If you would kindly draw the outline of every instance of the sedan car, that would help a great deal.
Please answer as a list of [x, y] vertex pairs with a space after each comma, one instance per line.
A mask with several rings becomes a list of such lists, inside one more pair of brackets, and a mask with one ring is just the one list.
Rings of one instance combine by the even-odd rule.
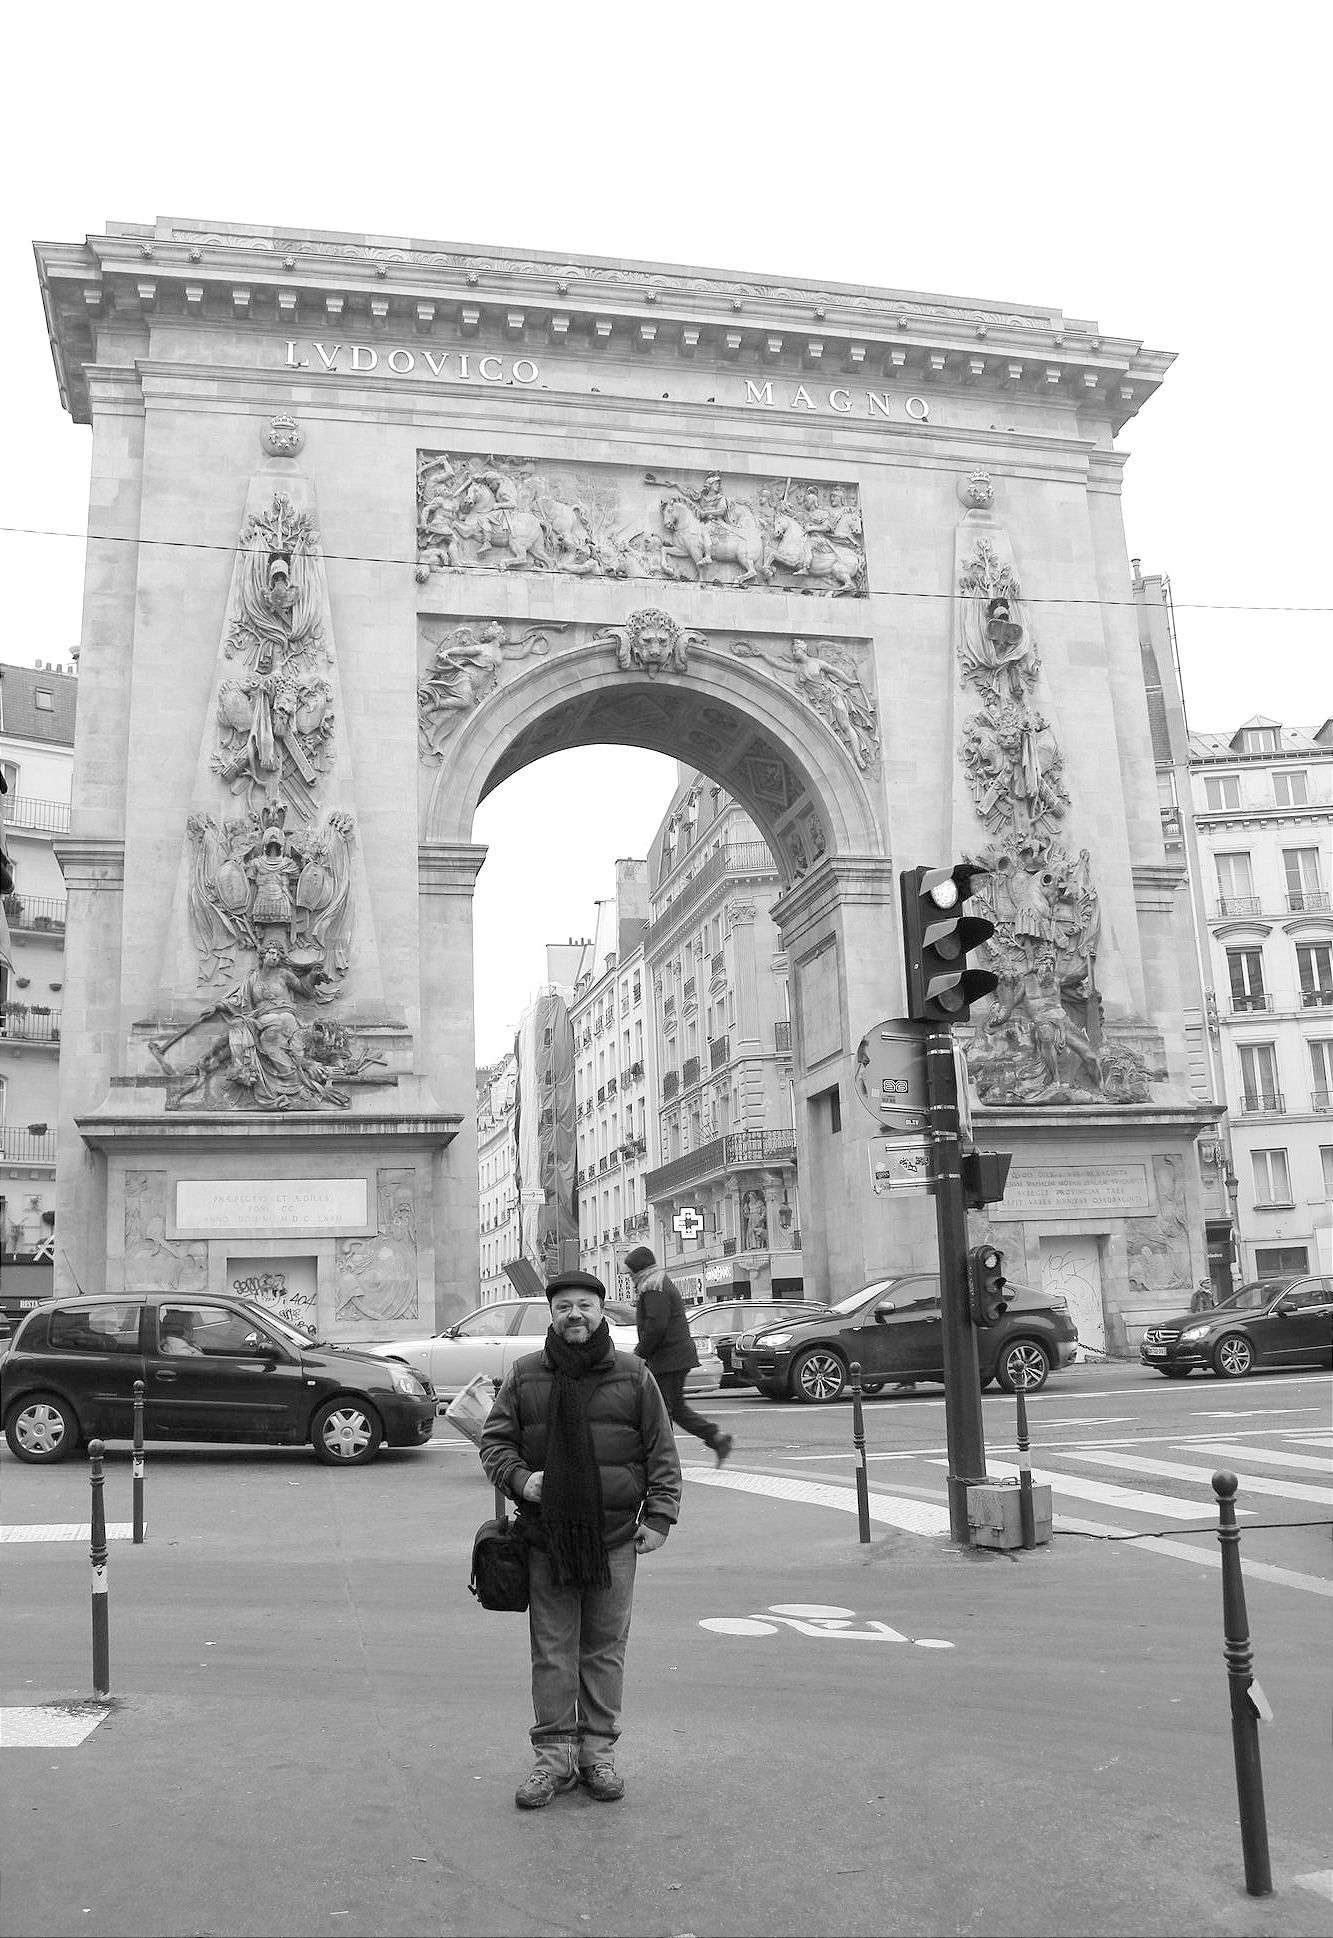
[[782, 1300], [719, 1301], [690, 1313], [689, 1323], [700, 1357], [700, 1371], [714, 1374], [722, 1386], [744, 1384], [735, 1356], [737, 1341], [743, 1336], [779, 1321], [827, 1313], [828, 1307], [820, 1301]]
[[143, 1431], [146, 1440], [310, 1444], [321, 1461], [336, 1466], [365, 1464], [382, 1446], [419, 1447], [432, 1439], [436, 1409], [434, 1392], [414, 1370], [355, 1350], [321, 1343], [247, 1300], [207, 1296], [183, 1300], [168, 1292], [152, 1291], [61, 1298], [27, 1315], [0, 1363], [0, 1414], [9, 1448], [21, 1460], [32, 1463], [58, 1462], [89, 1438], [132, 1439], [136, 1380], [145, 1384]]
[[[499, 1382], [515, 1359], [540, 1349], [550, 1323], [550, 1309], [545, 1297], [496, 1301], [480, 1307], [436, 1334], [384, 1341], [364, 1350], [383, 1358], [404, 1360], [430, 1382], [441, 1403], [451, 1400], [477, 1375], [486, 1375]], [[608, 1299], [603, 1310], [615, 1347], [631, 1352], [637, 1342], [633, 1306]]]
[[1146, 1329], [1140, 1345], [1141, 1362], [1168, 1377], [1183, 1378], [1196, 1368], [1207, 1368], [1220, 1377], [1237, 1379], [1261, 1367], [1294, 1366], [1325, 1366], [1333, 1364], [1333, 1277], [1300, 1275], [1247, 1282], [1221, 1303], [1200, 1313], [1190, 1312]]
[[[762, 1330], [736, 1354], [742, 1374], [767, 1397], [822, 1403], [837, 1400], [849, 1387], [851, 1362], [860, 1362], [862, 1392], [877, 1393], [889, 1382], [944, 1381], [939, 1280], [933, 1275], [906, 1275], [877, 1280], [827, 1309], [825, 1316], [781, 1322]], [[980, 1384], [996, 1382], [1011, 1392], [1021, 1385], [1031, 1392], [1043, 1386], [1051, 1370], [1065, 1367], [1074, 1359], [1078, 1336], [1062, 1295], [1039, 1295], [1010, 1282], [1013, 1304], [994, 1325], [977, 1329]]]

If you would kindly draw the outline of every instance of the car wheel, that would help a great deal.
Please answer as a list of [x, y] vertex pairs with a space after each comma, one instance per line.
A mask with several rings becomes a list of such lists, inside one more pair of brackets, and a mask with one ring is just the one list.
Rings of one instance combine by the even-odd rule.
[[376, 1413], [364, 1402], [344, 1397], [327, 1403], [318, 1410], [312, 1423], [311, 1435], [315, 1453], [323, 1463], [336, 1466], [366, 1464], [375, 1457], [382, 1440], [382, 1429]]
[[50, 1464], [64, 1459], [79, 1445], [80, 1433], [77, 1418], [69, 1406], [54, 1395], [29, 1395], [13, 1407], [5, 1424], [5, 1436], [11, 1450], [19, 1460], [33, 1464]]
[[1046, 1383], [1050, 1368], [1050, 1362], [1044, 1349], [1038, 1341], [1028, 1338], [1014, 1339], [1004, 1348], [996, 1365], [995, 1376], [999, 1384], [1005, 1391], [1014, 1392], [1021, 1384], [1028, 1393], [1038, 1390]]
[[830, 1349], [816, 1347], [802, 1354], [792, 1368], [792, 1387], [795, 1397], [806, 1403], [831, 1403], [839, 1398], [847, 1383], [847, 1368], [838, 1354]]
[[1213, 1370], [1218, 1377], [1237, 1378], [1247, 1376], [1253, 1370], [1254, 1356], [1251, 1342], [1241, 1334], [1226, 1335], [1218, 1341], [1213, 1353]]

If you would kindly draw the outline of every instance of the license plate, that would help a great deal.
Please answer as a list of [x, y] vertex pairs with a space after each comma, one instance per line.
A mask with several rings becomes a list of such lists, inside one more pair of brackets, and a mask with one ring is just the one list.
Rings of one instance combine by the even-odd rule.
[[1165, 1346], [1148, 1346], [1143, 1349], [1147, 1357], [1157, 1358], [1158, 1357], [1165, 1357], [1167, 1350]]

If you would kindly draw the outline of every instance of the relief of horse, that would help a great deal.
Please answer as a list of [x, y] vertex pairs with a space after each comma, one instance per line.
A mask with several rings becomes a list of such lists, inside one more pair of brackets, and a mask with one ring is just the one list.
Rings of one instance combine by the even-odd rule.
[[771, 578], [771, 571], [764, 565], [762, 536], [753, 512], [747, 507], [737, 506], [738, 519], [735, 524], [712, 521], [706, 528], [688, 499], [677, 497], [661, 500], [662, 522], [672, 542], [663, 549], [663, 558], [686, 558], [693, 565], [695, 578], [701, 578], [704, 565], [734, 563], [740, 567], [741, 577], [731, 583], [742, 585], [751, 583], [761, 576]]
[[774, 531], [767, 552], [769, 567], [767, 576], [772, 576], [772, 567], [780, 565], [798, 578], [829, 578], [832, 582], [830, 586], [816, 589], [834, 595], [855, 593], [856, 565], [819, 535], [809, 536], [797, 518], [779, 508], [775, 514]]

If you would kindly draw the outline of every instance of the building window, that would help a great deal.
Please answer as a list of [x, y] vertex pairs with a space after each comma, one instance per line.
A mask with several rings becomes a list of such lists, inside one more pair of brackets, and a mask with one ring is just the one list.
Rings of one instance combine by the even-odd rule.
[[1254, 895], [1250, 856], [1248, 852], [1218, 853], [1215, 858], [1219, 898], [1219, 911], [1221, 915], [1259, 913], [1259, 905]]
[[1308, 1247], [1296, 1246], [1256, 1248], [1255, 1256], [1256, 1274], [1261, 1279], [1274, 1278], [1303, 1273], [1309, 1270]]
[[1247, 1113], [1280, 1111], [1285, 1107], [1278, 1088], [1275, 1049], [1271, 1043], [1243, 1044], [1239, 1051], [1242, 1080], [1242, 1108]]
[[1328, 908], [1328, 898], [1322, 888], [1319, 850], [1315, 847], [1282, 851], [1286, 883], [1288, 909], [1293, 912]]
[[1249, 754], [1275, 753], [1280, 751], [1280, 730], [1276, 727], [1247, 728], [1242, 735], [1242, 750]]
[[51, 689], [36, 688], [34, 692], [34, 705], [37, 710], [46, 711], [54, 711], [53, 693]]
[[1317, 1111], [1333, 1111], [1333, 1039], [1315, 1039], [1308, 1043], [1311, 1071], [1312, 1107]]
[[1251, 1154], [1253, 1171], [1255, 1202], [1258, 1207], [1288, 1207], [1293, 1204], [1287, 1154], [1285, 1148], [1255, 1149]]
[[1262, 951], [1258, 948], [1240, 948], [1227, 950], [1227, 957], [1232, 1011], [1264, 1010], [1269, 1006], [1264, 988]]
[[1273, 775], [1275, 805], [1279, 807], [1308, 806], [1308, 776], [1304, 770], [1294, 770], [1289, 772], [1279, 771]]
[[1326, 1200], [1333, 1201], [1333, 1145], [1322, 1145], [1320, 1149], [1320, 1157], [1322, 1170], [1324, 1193]]
[[1333, 944], [1326, 942], [1297, 944], [1298, 973], [1302, 1006], [1307, 1008], [1333, 1005]]
[[1206, 776], [1205, 781], [1205, 795], [1207, 808], [1212, 811], [1238, 810], [1241, 804], [1239, 775], [1229, 774], [1218, 776]]

